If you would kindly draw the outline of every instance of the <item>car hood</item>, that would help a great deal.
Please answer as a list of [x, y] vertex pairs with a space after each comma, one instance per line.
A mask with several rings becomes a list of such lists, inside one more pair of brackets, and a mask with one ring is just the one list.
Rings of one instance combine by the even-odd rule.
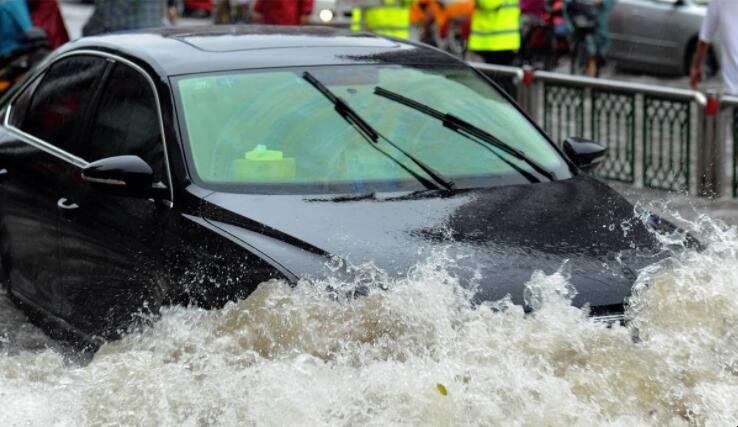
[[620, 307], [629, 294], [638, 270], [663, 256], [657, 239], [635, 215], [633, 206], [606, 185], [586, 175], [580, 175], [570, 180], [472, 190], [444, 196], [432, 192], [371, 197], [359, 200], [329, 196], [261, 195], [217, 192], [207, 195], [203, 216], [207, 221], [239, 239], [253, 250], [298, 277], [321, 276], [332, 273], [330, 257], [339, 257], [354, 265], [370, 263], [394, 276], [407, 274], [413, 266], [430, 259], [445, 258], [445, 267], [465, 283], [477, 286], [476, 299], [497, 300], [509, 294], [515, 303], [522, 305], [525, 286], [535, 270], [550, 274], [563, 269], [576, 289], [575, 305]]

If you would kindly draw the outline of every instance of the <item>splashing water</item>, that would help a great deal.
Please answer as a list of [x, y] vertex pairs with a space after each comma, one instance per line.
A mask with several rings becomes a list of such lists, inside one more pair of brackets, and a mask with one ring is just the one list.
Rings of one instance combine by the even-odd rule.
[[[536, 310], [530, 315], [508, 300], [473, 305], [470, 293], [447, 271], [451, 261], [440, 254], [415, 267], [406, 279], [390, 279], [368, 265], [359, 283], [305, 282], [295, 287], [276, 281], [261, 284], [249, 298], [213, 311], [181, 307], [166, 308], [152, 326], [105, 345], [87, 362], [70, 361], [14, 310], [3, 296], [0, 301], [0, 373], [0, 425], [378, 425], [735, 425], [738, 418], [738, 231], [702, 217], [687, 226], [700, 233], [707, 247], [702, 251], [682, 251], [640, 273], [628, 311], [629, 325], [608, 327], [592, 321], [585, 311], [570, 305], [575, 292], [562, 272], [550, 275], [532, 271], [525, 298]], [[349, 291], [359, 285], [370, 288], [364, 297], [352, 298]]]

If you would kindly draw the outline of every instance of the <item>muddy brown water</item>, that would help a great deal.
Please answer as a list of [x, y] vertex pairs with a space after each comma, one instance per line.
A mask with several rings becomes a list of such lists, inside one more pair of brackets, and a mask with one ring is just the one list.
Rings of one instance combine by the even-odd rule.
[[[326, 290], [327, 283], [302, 283], [295, 288], [277, 281], [264, 283], [246, 300], [212, 311], [182, 307], [166, 308], [152, 325], [105, 345], [91, 358], [77, 358], [26, 321], [4, 295], [0, 295], [0, 426], [42, 426], [113, 425], [176, 426], [245, 425], [303, 426], [324, 425], [504, 425], [539, 426], [736, 425], [738, 414], [738, 230], [705, 216], [682, 223], [700, 236], [707, 247], [703, 252], [675, 252], [668, 260], [641, 271], [628, 312], [629, 325], [609, 327], [591, 321], [586, 312], [569, 304], [572, 292], [564, 270], [551, 276], [532, 270], [527, 293], [541, 304], [530, 316], [506, 300], [474, 307], [467, 292], [446, 270], [453, 262], [440, 252], [416, 267], [405, 279], [386, 281], [360, 299], [341, 298]], [[353, 284], [333, 282], [333, 288], [350, 290]]]

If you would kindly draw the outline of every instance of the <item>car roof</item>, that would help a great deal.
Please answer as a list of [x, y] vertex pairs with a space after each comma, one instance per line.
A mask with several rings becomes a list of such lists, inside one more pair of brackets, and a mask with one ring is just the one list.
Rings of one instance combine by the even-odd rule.
[[236, 26], [211, 26], [155, 29], [142, 31], [114, 33], [98, 36], [81, 38], [64, 46], [58, 51], [60, 55], [73, 50], [88, 49], [102, 50], [144, 61], [164, 75], [170, 76], [241, 69], [320, 65], [334, 65], [359, 63], [430, 64], [446, 64], [459, 63], [455, 58], [436, 49], [403, 40], [380, 37], [373, 34], [328, 27], [265, 26], [261, 25], [240, 25]]

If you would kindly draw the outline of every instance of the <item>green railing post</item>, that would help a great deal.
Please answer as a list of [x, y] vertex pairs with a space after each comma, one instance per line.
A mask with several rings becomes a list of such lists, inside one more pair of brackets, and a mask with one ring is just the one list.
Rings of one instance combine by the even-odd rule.
[[724, 150], [724, 145], [720, 140], [720, 126], [719, 122], [720, 112], [719, 99], [716, 92], [712, 91], [707, 94], [705, 105], [698, 105], [698, 128], [697, 161], [697, 194], [704, 197], [719, 197], [722, 179], [723, 163], [721, 154]]
[[[738, 96], [721, 97], [721, 105], [732, 108], [734, 147], [732, 179], [722, 177], [730, 166], [721, 154], [728, 150], [721, 141], [719, 114], [707, 119], [707, 98], [701, 93], [684, 89], [542, 71], [484, 64], [473, 64], [485, 73], [499, 73], [518, 79], [519, 103], [555, 142], [560, 143], [568, 136], [588, 136], [609, 148], [607, 159], [594, 173], [601, 178], [670, 191], [692, 191], [696, 188], [702, 194], [718, 195], [720, 182], [730, 182], [734, 195], [738, 196]], [[696, 125], [691, 124], [697, 112]], [[692, 180], [696, 170], [697, 180]]]
[[672, 191], [688, 191], [690, 187], [691, 145], [691, 125], [692, 101], [684, 100], [677, 100], [651, 95], [645, 95], [643, 110], [643, 142], [644, 146], [643, 155], [643, 182], [646, 187]]
[[583, 136], [584, 126], [584, 88], [573, 86], [553, 84], [547, 82], [543, 84], [544, 96], [543, 102], [544, 108], [544, 130], [555, 142], [560, 143], [565, 138], [571, 136]]
[[534, 86], [535, 71], [529, 66], [524, 66], [522, 69], [522, 75], [518, 84], [518, 103], [522, 109], [526, 112], [533, 121], [538, 122], [538, 114], [536, 106], [535, 85]]
[[595, 174], [601, 178], [628, 183], [635, 183], [635, 115], [636, 109], [635, 105], [636, 97], [633, 93], [610, 91], [599, 89], [593, 89], [591, 96], [591, 124], [592, 140], [609, 148], [606, 160], [595, 170]]
[[733, 150], [732, 156], [733, 160], [733, 180], [732, 184], [733, 190], [733, 198], [738, 197], [738, 106], [732, 106], [731, 117], [732, 124], [731, 128], [732, 132]]

